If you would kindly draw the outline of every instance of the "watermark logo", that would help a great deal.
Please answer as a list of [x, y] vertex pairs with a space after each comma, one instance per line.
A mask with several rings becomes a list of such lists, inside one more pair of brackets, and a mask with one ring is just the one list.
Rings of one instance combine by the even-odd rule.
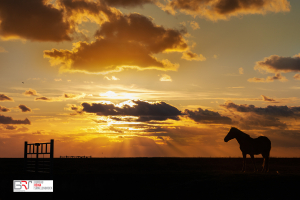
[[13, 192], [53, 192], [53, 180], [13, 180]]

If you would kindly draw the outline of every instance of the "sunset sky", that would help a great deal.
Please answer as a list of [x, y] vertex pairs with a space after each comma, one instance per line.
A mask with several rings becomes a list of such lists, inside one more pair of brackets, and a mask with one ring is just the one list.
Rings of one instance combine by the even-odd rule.
[[237, 127], [254, 138], [263, 135], [272, 141], [271, 157], [299, 157], [300, 153], [300, 0], [43, 0], [0, 0], [0, 157], [23, 157], [24, 141], [31, 143], [55, 141], [55, 157], [64, 156], [121, 157], [242, 157], [237, 140], [225, 143], [224, 138], [231, 127]]

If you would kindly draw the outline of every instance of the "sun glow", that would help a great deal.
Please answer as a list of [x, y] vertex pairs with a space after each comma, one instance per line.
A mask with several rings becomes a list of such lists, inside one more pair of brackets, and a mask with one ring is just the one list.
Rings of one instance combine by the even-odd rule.
[[117, 93], [112, 91], [108, 91], [104, 93], [101, 93], [98, 95], [104, 98], [111, 99], [138, 99], [138, 96], [137, 98], [136, 94], [124, 92], [121, 92]]

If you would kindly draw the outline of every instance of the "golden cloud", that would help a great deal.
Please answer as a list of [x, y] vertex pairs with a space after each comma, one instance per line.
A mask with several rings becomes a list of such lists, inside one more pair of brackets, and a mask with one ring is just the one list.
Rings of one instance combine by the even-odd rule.
[[269, 76], [265, 79], [266, 78], [256, 78], [258, 77], [250, 78], [249, 77], [248, 82], [273, 82], [274, 80], [278, 80], [282, 82], [285, 82], [289, 80], [285, 79], [287, 78], [283, 76], [279, 73], [277, 73], [273, 76]]
[[35, 96], [39, 95], [36, 90], [29, 88], [29, 90], [26, 90], [23, 94], [23, 95], [28, 96]]
[[166, 74], [162, 74], [162, 77], [161, 75], [160, 81], [167, 81], [172, 82], [172, 80], [170, 76]]
[[200, 29], [200, 27], [198, 23], [194, 21], [191, 21], [190, 24], [191, 28], [194, 30]]
[[191, 60], [200, 61], [204, 61], [207, 59], [201, 54], [199, 54], [199, 55], [190, 51], [186, 51], [188, 52], [184, 52], [181, 58], [186, 60], [193, 61]]
[[171, 29], [166, 29], [163, 27], [154, 24], [151, 19], [136, 13], [132, 14], [124, 15], [115, 20], [103, 23], [100, 29], [96, 32], [95, 36], [97, 37], [96, 41], [91, 43], [83, 42], [74, 43], [74, 47], [71, 51], [67, 50], [62, 50], [53, 49], [44, 51], [44, 57], [50, 59], [51, 65], [61, 65], [60, 71], [63, 71], [93, 73], [99, 73], [104, 74], [112, 72], [119, 72], [127, 68], [134, 68], [139, 70], [152, 69], [165, 71], [170, 70], [176, 71], [179, 65], [171, 63], [169, 60], [159, 60], [153, 56], [157, 53], [177, 51], [180, 52], [188, 50], [188, 46], [182, 35], [182, 31]]

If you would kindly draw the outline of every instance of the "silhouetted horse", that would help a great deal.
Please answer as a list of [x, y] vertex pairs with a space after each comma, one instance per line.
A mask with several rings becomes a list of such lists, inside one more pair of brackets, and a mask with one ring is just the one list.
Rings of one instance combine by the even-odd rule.
[[264, 158], [263, 167], [262, 171], [268, 172], [268, 164], [271, 147], [271, 142], [267, 137], [263, 136], [261, 136], [257, 138], [252, 138], [247, 134], [234, 127], [232, 127], [229, 132], [224, 139], [225, 143], [232, 139], [236, 138], [236, 139], [240, 145], [240, 148], [242, 152], [243, 156], [243, 166], [242, 170], [244, 173], [245, 169], [246, 156], [248, 153], [251, 157], [254, 167], [255, 172], [256, 170], [254, 159], [254, 155], [261, 154], [262, 154], [263, 158]]

